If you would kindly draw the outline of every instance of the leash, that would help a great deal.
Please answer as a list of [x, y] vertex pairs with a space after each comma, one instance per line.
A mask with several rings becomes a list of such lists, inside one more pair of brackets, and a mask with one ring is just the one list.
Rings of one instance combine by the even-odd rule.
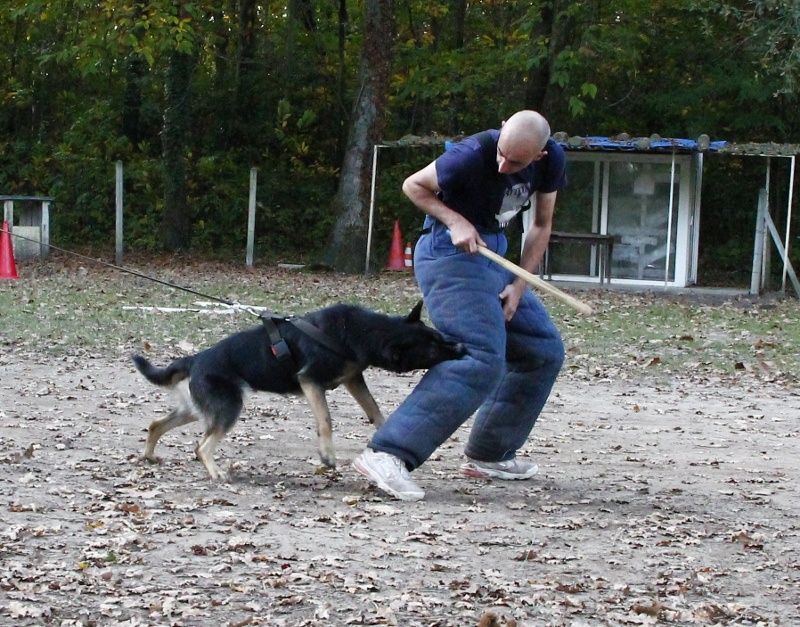
[[[272, 352], [279, 360], [293, 364], [293, 359], [290, 348], [278, 331], [275, 321], [285, 321], [291, 323], [300, 330], [342, 357], [353, 361], [355, 357], [349, 348], [337, 340], [327, 335], [306, 320], [292, 316], [284, 316], [270, 312], [265, 309], [258, 311], [251, 307], [213, 296], [179, 285], [150, 276], [137, 271], [80, 254], [48, 243], [45, 245], [54, 250], [148, 280], [201, 297], [224, 304], [234, 309], [238, 309], [259, 317], [264, 325], [270, 338]], [[8, 230], [0, 228], [0, 231], [34, 243], [42, 244], [34, 239], [12, 233]]]
[[[74, 252], [48, 243], [45, 245], [54, 250], [98, 264], [125, 273], [154, 282], [198, 296], [224, 304], [230, 307], [243, 310], [255, 315], [259, 315], [252, 308], [224, 299], [206, 294], [187, 287], [171, 283], [142, 273], [135, 270], [130, 269]], [[0, 232], [4, 232], [24, 240], [42, 245], [38, 240], [17, 234], [12, 233], [10, 230], [0, 229]]]

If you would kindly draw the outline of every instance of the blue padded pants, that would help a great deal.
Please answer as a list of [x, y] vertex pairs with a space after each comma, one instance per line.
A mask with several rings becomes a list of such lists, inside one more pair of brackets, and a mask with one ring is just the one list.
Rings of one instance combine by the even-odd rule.
[[[464, 453], [472, 459], [491, 462], [512, 459], [528, 437], [550, 393], [564, 360], [564, 348], [559, 332], [531, 290], [526, 291], [512, 320], [505, 324], [499, 292], [515, 278], [510, 272], [480, 255], [471, 255], [454, 246], [444, 225], [429, 218], [425, 222], [433, 230], [420, 238], [414, 253], [415, 272], [432, 323], [447, 337], [465, 344], [469, 354], [460, 360], [443, 362], [428, 371], [412, 392], [371, 439], [370, 448], [392, 454], [402, 459], [410, 470], [417, 468], [478, 410]], [[507, 251], [507, 241], [503, 233], [480, 233], [489, 248], [502, 255]]]

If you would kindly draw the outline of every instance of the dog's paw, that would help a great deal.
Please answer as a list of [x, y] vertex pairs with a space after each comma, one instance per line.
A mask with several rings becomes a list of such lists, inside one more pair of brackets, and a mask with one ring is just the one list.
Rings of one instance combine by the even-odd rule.
[[337, 468], [337, 461], [335, 453], [329, 453], [324, 451], [320, 451], [320, 461], [326, 468], [333, 469]]
[[229, 473], [218, 468], [214, 473], [209, 472], [211, 479], [219, 483], [229, 483], [231, 482], [230, 478]]
[[154, 455], [149, 455], [145, 454], [140, 457], [139, 461], [143, 463], [146, 462], [150, 464], [154, 464], [158, 465], [162, 464], [162, 460]]
[[324, 475], [336, 477], [340, 475], [336, 466], [331, 467], [326, 465], [316, 467], [314, 474], [317, 475]]
[[517, 622], [512, 618], [511, 618], [501, 623], [501, 620], [495, 612], [487, 612], [482, 617], [477, 627], [517, 627]]

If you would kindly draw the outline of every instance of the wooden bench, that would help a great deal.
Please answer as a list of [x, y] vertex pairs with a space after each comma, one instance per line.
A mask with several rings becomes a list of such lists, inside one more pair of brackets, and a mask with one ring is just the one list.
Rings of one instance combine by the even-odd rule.
[[540, 265], [540, 276], [548, 275], [548, 279], [552, 279], [552, 272], [550, 266], [550, 249], [553, 244], [564, 243], [572, 243], [596, 246], [596, 258], [599, 264], [598, 275], [601, 283], [610, 282], [611, 274], [611, 263], [616, 236], [610, 234], [588, 233], [571, 233], [555, 231], [551, 233], [548, 247], [545, 252], [543, 261]]

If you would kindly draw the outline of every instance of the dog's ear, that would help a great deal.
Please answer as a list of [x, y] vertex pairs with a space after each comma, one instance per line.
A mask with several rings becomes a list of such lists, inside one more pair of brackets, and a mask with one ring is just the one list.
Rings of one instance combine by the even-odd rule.
[[415, 323], [421, 321], [421, 311], [424, 303], [423, 300], [419, 300], [415, 306], [405, 319], [405, 322], [410, 323]]

